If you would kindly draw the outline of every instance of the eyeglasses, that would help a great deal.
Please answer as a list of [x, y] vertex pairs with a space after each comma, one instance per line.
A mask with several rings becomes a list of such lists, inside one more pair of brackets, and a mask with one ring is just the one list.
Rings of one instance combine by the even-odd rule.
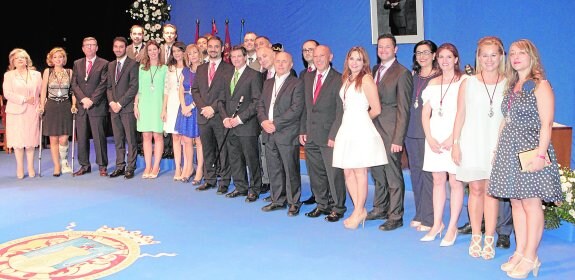
[[98, 45], [96, 44], [85, 44], [82, 46], [87, 47], [94, 47]]
[[314, 48], [306, 48], [302, 49], [302, 52], [306, 53], [307, 52], [313, 52], [314, 50]]
[[427, 50], [420, 52], [421, 51], [415, 52], [416, 57], [417, 56], [429, 56], [432, 52], [428, 50]]

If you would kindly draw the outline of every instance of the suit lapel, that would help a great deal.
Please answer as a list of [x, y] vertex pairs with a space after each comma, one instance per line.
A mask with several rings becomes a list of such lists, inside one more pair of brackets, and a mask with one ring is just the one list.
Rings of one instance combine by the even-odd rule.
[[[246, 75], [248, 75], [247, 70], [247, 66], [239, 77], [234, 88], [234, 90], [232, 94], [232, 98], [234, 98], [236, 97], [236, 93], [239, 87], [244, 83], [247, 78]], [[232, 80], [230, 81], [233, 81], [233, 77], [232, 75]]]

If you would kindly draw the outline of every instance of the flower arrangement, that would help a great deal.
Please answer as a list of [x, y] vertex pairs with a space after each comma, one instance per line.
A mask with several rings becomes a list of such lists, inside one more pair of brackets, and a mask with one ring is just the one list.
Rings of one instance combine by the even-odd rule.
[[562, 220], [574, 224], [575, 224], [575, 204], [573, 195], [575, 191], [574, 184], [575, 186], [575, 171], [565, 167], [560, 167], [559, 172], [562, 192], [564, 198], [562, 202], [557, 204], [553, 203], [544, 203], [543, 206], [545, 222], [545, 229], [555, 229], [560, 227]]
[[126, 12], [130, 14], [131, 18], [140, 21], [144, 29], [144, 41], [147, 41], [151, 39], [160, 43], [163, 41], [162, 32], [162, 24], [170, 19], [171, 4], [170, 6], [166, 0], [135, 0], [128, 10]]

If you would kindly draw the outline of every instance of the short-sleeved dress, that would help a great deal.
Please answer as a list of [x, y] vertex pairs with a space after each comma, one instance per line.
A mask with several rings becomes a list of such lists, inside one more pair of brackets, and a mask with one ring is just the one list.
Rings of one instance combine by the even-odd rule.
[[[175, 131], [182, 135], [191, 138], [195, 138], [200, 136], [199, 127], [197, 123], [197, 107], [193, 108], [189, 117], [184, 116], [182, 113], [181, 106], [180, 106], [177, 117], [175, 125]], [[195, 78], [195, 73], [190, 70], [191, 69], [187, 67], [182, 71], [184, 92], [185, 103], [188, 107], [193, 102], [193, 98], [190, 90]]]
[[[518, 156], [518, 152], [538, 148], [541, 125], [541, 121], [539, 117], [536, 98], [534, 91], [536, 85], [533, 80], [528, 80], [523, 84], [521, 92], [515, 92], [510, 91], [505, 96], [501, 105], [501, 109], [505, 118], [510, 117], [510, 121], [506, 121], [505, 125], [500, 135], [493, 168], [490, 179], [490, 184], [488, 190], [489, 194], [496, 197], [517, 199], [536, 198], [551, 202], [561, 201], [563, 198], [561, 189], [556, 155], [552, 144], [550, 143], [547, 150], [551, 161], [550, 165], [537, 172], [521, 172]], [[514, 88], [513, 84], [510, 89]]]
[[70, 69], [65, 69], [65, 71], [55, 72], [52, 67], [49, 71], [47, 90], [47, 96], [43, 118], [43, 129], [42, 134], [45, 136], [50, 136], [71, 135], [72, 131], [72, 114], [71, 112], [72, 96], [70, 81], [71, 83], [71, 73]]
[[167, 69], [167, 65], [161, 65], [159, 66], [151, 66], [149, 70], [144, 70], [140, 65], [139, 72], [139, 79], [138, 102], [139, 117], [137, 121], [137, 130], [140, 132], [148, 132], [163, 133], [163, 129], [164, 123], [161, 118], [164, 94], [164, 88]]
[[166, 120], [164, 123], [164, 132], [169, 133], [178, 133], [174, 129], [180, 106], [179, 95], [179, 91], [180, 85], [182, 81], [183, 75], [183, 70], [187, 67], [181, 68], [173, 67], [168, 69], [166, 76], [165, 85], [165, 94], [168, 95], [167, 102], [167, 109]]
[[[430, 128], [431, 136], [439, 142], [446, 140], [452, 134], [457, 108], [457, 102], [459, 87], [462, 81], [469, 77], [463, 74], [457, 81], [453, 81], [447, 85], [428, 85], [422, 93], [422, 99], [424, 104], [429, 103], [432, 110], [430, 121]], [[452, 159], [450, 151], [445, 150], [441, 153], [436, 153], [432, 151], [426, 138], [423, 168], [424, 171], [433, 172], [447, 172], [453, 174], [456, 172], [456, 166]]]
[[387, 164], [387, 157], [383, 141], [376, 129], [368, 112], [369, 104], [364, 92], [355, 88], [355, 82], [346, 87], [345, 84], [341, 89], [339, 94], [343, 102], [344, 111], [341, 125], [336, 136], [333, 153], [333, 167], [342, 168], [363, 168]]
[[503, 79], [496, 84], [490, 85], [486, 85], [475, 76], [467, 79], [466, 83], [465, 98], [465, 121], [461, 131], [460, 138], [461, 161], [456, 171], [456, 176], [457, 180], [467, 182], [486, 179], [489, 179], [492, 167], [492, 159], [497, 143], [499, 129], [503, 116], [500, 109], [506, 85], [506, 79]]

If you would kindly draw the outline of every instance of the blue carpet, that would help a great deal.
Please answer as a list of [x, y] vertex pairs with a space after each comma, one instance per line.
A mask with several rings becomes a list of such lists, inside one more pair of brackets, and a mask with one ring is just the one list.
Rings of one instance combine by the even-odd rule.
[[[314, 219], [303, 216], [314, 206], [303, 206], [299, 216], [291, 218], [286, 215], [287, 210], [264, 213], [259, 209], [267, 203], [260, 200], [251, 204], [245, 203], [243, 197], [231, 199], [216, 195], [214, 190], [198, 193], [191, 184], [177, 183], [172, 180], [173, 171], [164, 170], [156, 180], [140, 179], [142, 169], [138, 169], [133, 180], [102, 178], [96, 172], [77, 178], [65, 175], [58, 178], [52, 177], [52, 166], [49, 154], [45, 149], [42, 165], [44, 177], [28, 178], [21, 180], [15, 179], [15, 160], [12, 154], [0, 153], [0, 195], [3, 199], [0, 205], [0, 243], [33, 235], [63, 231], [73, 222], [75, 231], [94, 231], [104, 225], [141, 231], [145, 235], [150, 235], [160, 243], [141, 246], [141, 253], [152, 255], [167, 253], [176, 256], [142, 257], [128, 267], [104, 279], [482, 279], [509, 279], [498, 267], [512, 254], [514, 245], [508, 250], [497, 249], [495, 260], [485, 261], [469, 257], [467, 253], [470, 236], [459, 236], [453, 247], [439, 248], [439, 241], [424, 243], [418, 241], [423, 234], [409, 228], [407, 224], [414, 213], [412, 192], [407, 190], [405, 200], [405, 226], [392, 232], [382, 232], [377, 228], [383, 221], [368, 221], [363, 229], [345, 230], [341, 222], [329, 223], [320, 218]], [[574, 244], [546, 232], [540, 248], [540, 259], [543, 263], [538, 279], [570, 279], [575, 271]], [[302, 200], [310, 196], [308, 177], [304, 173]], [[114, 162], [113, 145], [109, 142], [110, 162]], [[373, 186], [371, 186], [367, 206], [372, 205]], [[461, 214], [460, 225], [467, 221], [466, 211]], [[409, 172], [404, 173], [409, 190]], [[348, 198], [348, 208], [354, 207]]]

